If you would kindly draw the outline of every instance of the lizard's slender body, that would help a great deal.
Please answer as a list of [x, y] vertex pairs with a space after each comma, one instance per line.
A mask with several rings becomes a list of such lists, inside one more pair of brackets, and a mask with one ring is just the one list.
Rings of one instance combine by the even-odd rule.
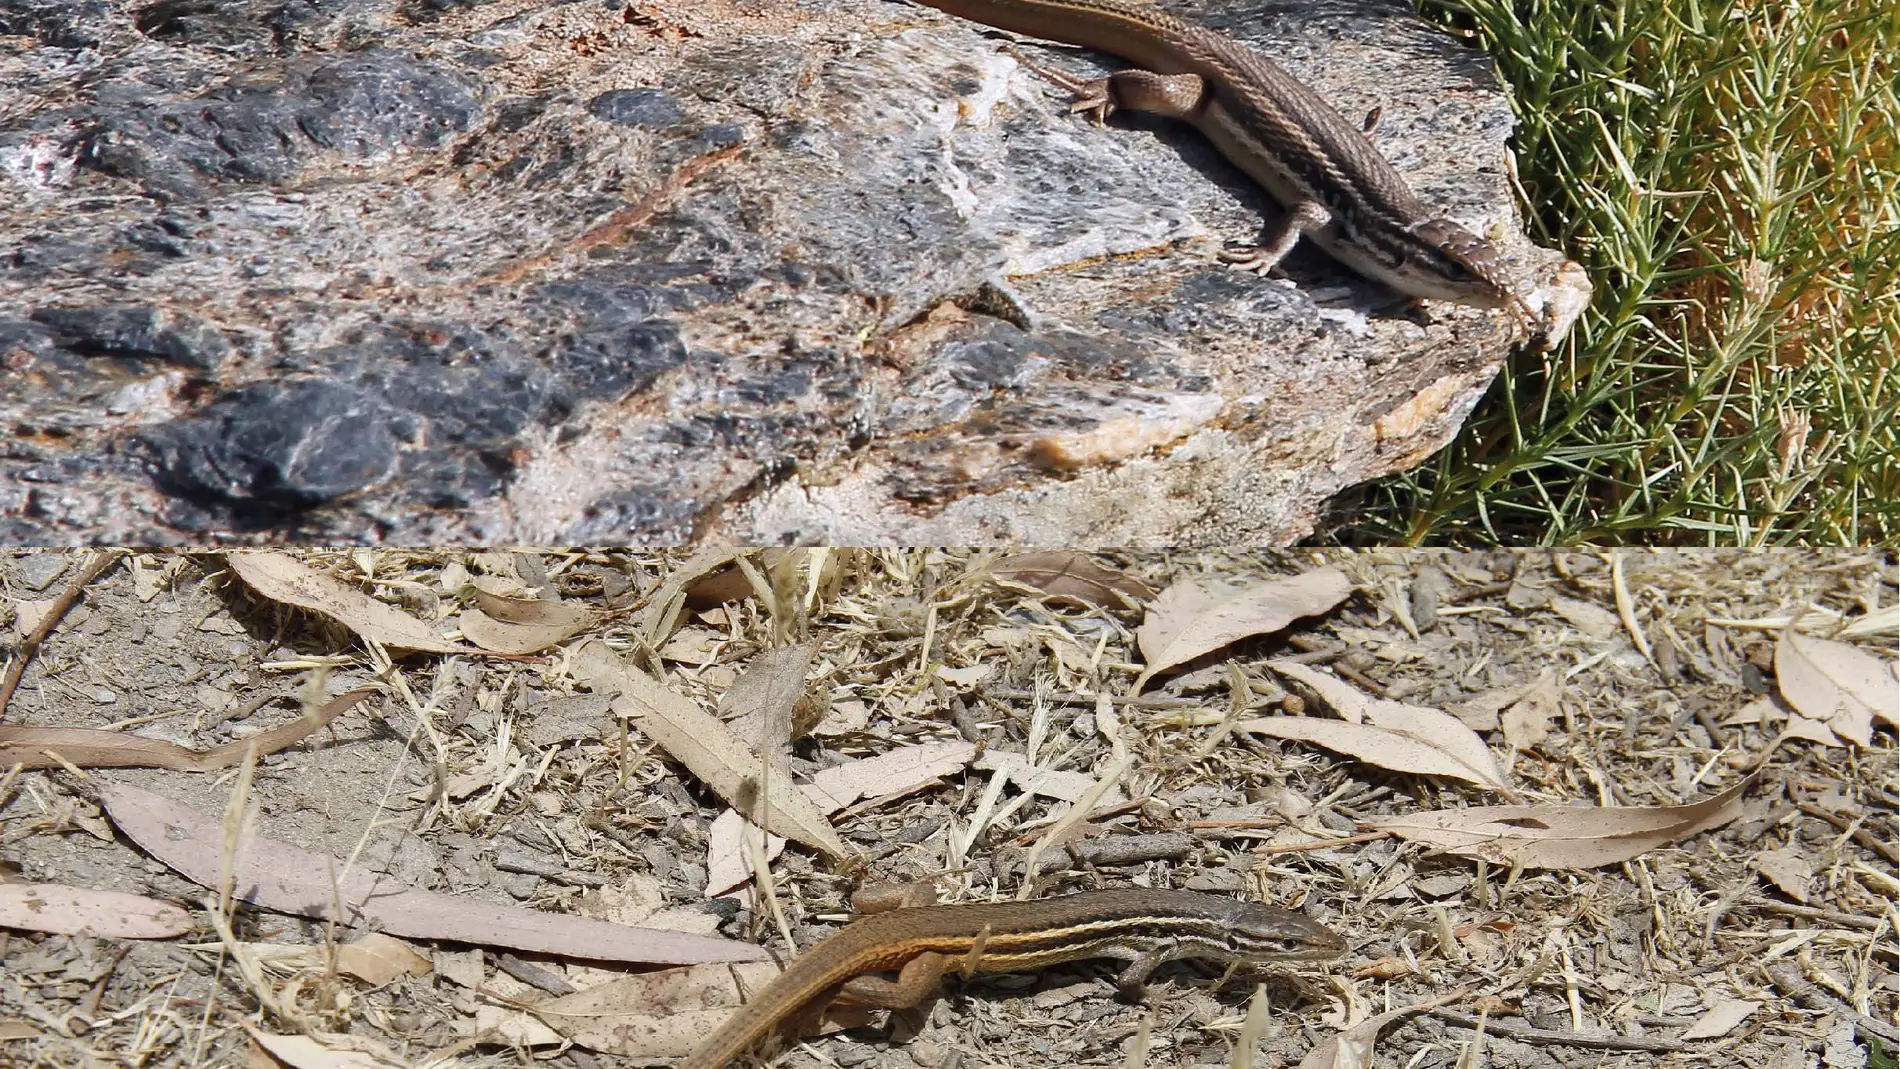
[[1495, 244], [1427, 208], [1361, 131], [1299, 80], [1248, 47], [1206, 27], [1169, 14], [1145, 0], [917, 0], [947, 13], [1008, 31], [1108, 52], [1140, 66], [1074, 88], [1078, 94], [1076, 109], [1104, 117], [1118, 108], [1146, 111], [1192, 122], [1231, 160], [1290, 210], [1283, 230], [1244, 260], [1256, 271], [1273, 267], [1303, 233], [1351, 269], [1409, 295], [1490, 307], [1512, 306], [1527, 318], [1530, 313], [1504, 269]]
[[[1025, 970], [1088, 957], [1118, 957], [1132, 961], [1119, 978], [1125, 987], [1137, 987], [1161, 962], [1191, 956], [1241, 964], [1326, 959], [1342, 954], [1347, 945], [1337, 934], [1302, 915], [1268, 906], [1191, 892], [1154, 889], [1128, 889], [1089, 892], [1031, 901], [919, 906], [870, 915], [851, 923], [795, 959], [787, 969], [697, 1047], [676, 1069], [722, 1069], [787, 1019], [818, 1009], [842, 992], [856, 1002], [892, 1008], [914, 1005], [930, 992], [944, 971], [960, 967], [969, 973]], [[866, 975], [898, 969], [896, 982]]]

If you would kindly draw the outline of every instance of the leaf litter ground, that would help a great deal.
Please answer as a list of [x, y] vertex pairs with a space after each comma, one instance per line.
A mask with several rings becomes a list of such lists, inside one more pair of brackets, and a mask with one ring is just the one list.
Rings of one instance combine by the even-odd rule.
[[[1268, 1066], [1890, 1065], [1895, 1014], [1894, 559], [1885, 553], [1111, 554], [807, 551], [730, 554], [303, 552], [230, 563], [220, 555], [129, 554], [88, 576], [88, 554], [35, 550], [0, 558], [12, 663], [24, 667], [0, 726], [0, 1065], [617, 1065], [662, 1060], [724, 1017], [734, 982], [763, 983], [775, 967], [758, 962], [657, 972], [601, 959], [689, 962], [811, 946], [842, 919], [854, 886], [934, 878], [950, 900], [1015, 897], [1034, 870], [1036, 894], [1146, 883], [1258, 898], [1320, 918], [1352, 940], [1343, 960], [1230, 980], [1195, 964], [1163, 969], [1143, 1005], [1117, 999], [1107, 963], [953, 984], [934, 1009], [784, 1053], [779, 1065], [1118, 1065], [1142, 1035], [1144, 1065], [1233, 1065], [1242, 1030]], [[160, 768], [124, 768], [69, 735], [5, 734], [112, 728]], [[89, 934], [182, 907], [193, 930], [170, 939]], [[1430, 838], [1440, 821], [1509, 819], [1478, 848]], [[396, 919], [347, 897], [366, 880], [413, 907]], [[790, 844], [744, 830], [765, 802]], [[254, 767], [231, 755], [245, 737], [276, 741]], [[272, 861], [231, 886], [229, 854]], [[1250, 991], [1262, 979], [1273, 1011], [1247, 1022]], [[46, 748], [67, 747], [95, 772], [59, 767]], [[1365, 1023], [1383, 1012], [1450, 998], [1432, 1011]], [[378, 694], [347, 709], [331, 699], [365, 686]], [[21, 638], [58, 619], [35, 653]], [[1546, 805], [1625, 807], [1549, 815]], [[143, 896], [90, 904], [80, 892]]]

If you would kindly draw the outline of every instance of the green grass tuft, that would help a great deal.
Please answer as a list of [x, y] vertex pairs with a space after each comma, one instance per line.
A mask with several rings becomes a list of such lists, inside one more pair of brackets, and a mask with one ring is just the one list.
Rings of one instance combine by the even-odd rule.
[[1470, 36], [1495, 58], [1517, 101], [1517, 162], [1530, 235], [1584, 264], [1596, 289], [1591, 307], [1561, 347], [1517, 356], [1454, 443], [1419, 470], [1366, 487], [1357, 522], [1332, 533], [1344, 541], [1536, 544], [1592, 542], [1740, 545], [1900, 542], [1900, 252], [1900, 7], [1871, 0], [1827, 3], [1707, 0], [1427, 0], [1427, 16]]

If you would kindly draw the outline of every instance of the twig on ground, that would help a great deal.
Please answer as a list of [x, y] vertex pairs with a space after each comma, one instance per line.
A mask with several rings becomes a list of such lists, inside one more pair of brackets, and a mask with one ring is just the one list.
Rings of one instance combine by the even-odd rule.
[[1869, 917], [1786, 903], [1763, 901], [1750, 901], [1739, 904], [1738, 908], [1750, 908], [1767, 912], [1821, 921], [1839, 926], [1871, 931], [1877, 930], [1884, 924], [1879, 918]]
[[1765, 970], [1776, 987], [1796, 1002], [1812, 1010], [1837, 1013], [1852, 1019], [1863, 1036], [1877, 1038], [1891, 1049], [1900, 1045], [1900, 1029], [1862, 1013], [1803, 978], [1794, 963], [1781, 962], [1767, 965]]
[[[1683, 1050], [1686, 1044], [1681, 1041], [1655, 1037], [1604, 1035], [1521, 1026], [1488, 1018], [1482, 1023], [1486, 1033], [1523, 1042], [1572, 1046], [1590, 1049], [1640, 1051], [1666, 1053]], [[1446, 1009], [1431, 1009], [1427, 1013], [1457, 1026], [1476, 1029], [1481, 1025], [1478, 1017]]]
[[1875, 852], [1887, 860], [1889, 864], [1900, 864], [1900, 851], [1892, 844], [1883, 841], [1863, 827], [1844, 817], [1795, 798], [1794, 805], [1804, 813], [1827, 822], [1846, 834], [1860, 845]]
[[37, 653], [40, 647], [77, 600], [85, 587], [125, 555], [125, 550], [111, 549], [101, 551], [94, 555], [55, 600], [39, 623], [24, 637], [7, 666], [4, 677], [0, 679], [0, 720], [4, 719], [7, 706], [21, 679], [26, 665]]

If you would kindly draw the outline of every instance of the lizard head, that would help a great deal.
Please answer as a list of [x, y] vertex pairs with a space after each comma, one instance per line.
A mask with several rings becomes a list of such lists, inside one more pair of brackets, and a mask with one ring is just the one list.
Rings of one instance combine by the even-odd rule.
[[1237, 902], [1226, 934], [1233, 954], [1238, 960], [1256, 962], [1325, 960], [1339, 956], [1348, 948], [1344, 939], [1330, 929], [1297, 913], [1249, 902]]
[[1512, 307], [1527, 320], [1532, 314], [1506, 271], [1497, 245], [1449, 219], [1435, 218], [1416, 224], [1410, 229], [1420, 246], [1410, 255], [1428, 260], [1425, 271], [1413, 273], [1411, 292], [1423, 296], [1483, 307]]

